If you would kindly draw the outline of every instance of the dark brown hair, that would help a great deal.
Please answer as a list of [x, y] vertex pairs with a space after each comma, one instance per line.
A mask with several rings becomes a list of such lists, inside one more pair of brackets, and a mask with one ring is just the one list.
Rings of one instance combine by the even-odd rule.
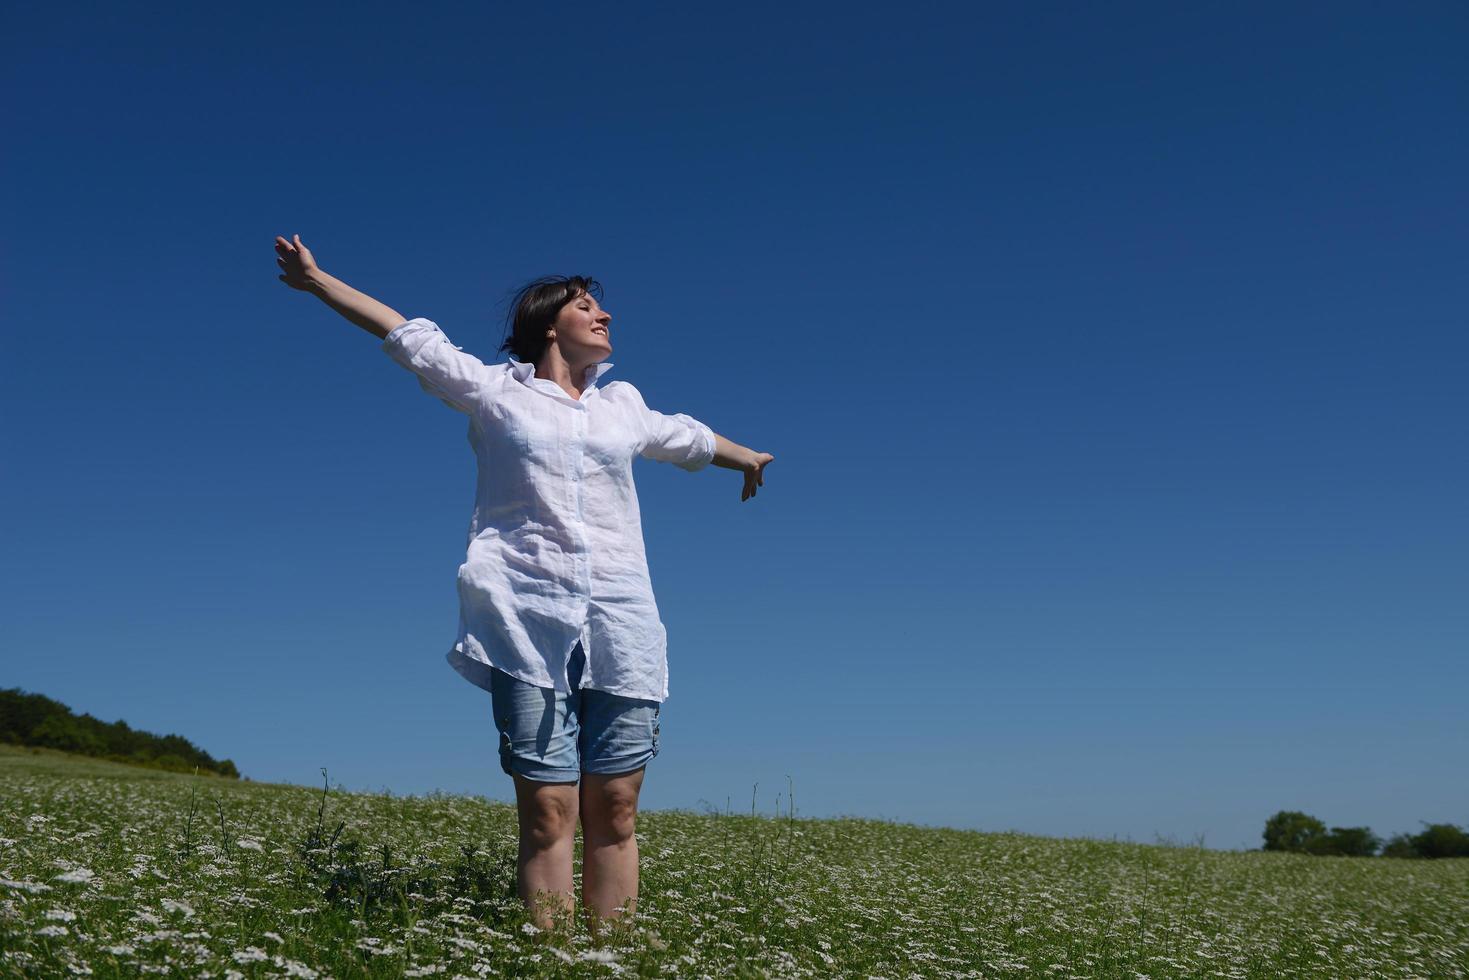
[[521, 287], [511, 300], [507, 315], [507, 338], [501, 345], [500, 352], [510, 351], [521, 362], [537, 364], [544, 354], [548, 343], [546, 332], [556, 320], [561, 309], [568, 303], [585, 293], [601, 299], [603, 287], [591, 277], [551, 275], [539, 278]]

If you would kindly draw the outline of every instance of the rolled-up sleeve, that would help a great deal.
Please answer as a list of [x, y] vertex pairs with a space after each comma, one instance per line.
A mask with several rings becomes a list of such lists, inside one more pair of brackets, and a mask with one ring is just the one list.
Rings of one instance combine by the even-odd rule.
[[714, 433], [710, 427], [686, 414], [663, 414], [649, 408], [635, 387], [629, 385], [644, 429], [644, 440], [639, 452], [641, 456], [658, 461], [671, 463], [688, 471], [696, 471], [705, 467], [714, 459], [716, 448]]
[[454, 345], [434, 322], [425, 318], [413, 318], [392, 329], [382, 342], [382, 349], [399, 364], [416, 375], [422, 388], [456, 410], [469, 414], [476, 396], [490, 380], [490, 371], [482, 361]]

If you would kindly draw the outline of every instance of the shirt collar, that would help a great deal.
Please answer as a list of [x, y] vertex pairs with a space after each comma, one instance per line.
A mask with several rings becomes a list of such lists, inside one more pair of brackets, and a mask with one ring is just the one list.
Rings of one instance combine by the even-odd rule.
[[[510, 370], [517, 380], [529, 387], [534, 380], [536, 367], [534, 363], [516, 360], [509, 360], [509, 366]], [[587, 383], [587, 390], [595, 387], [600, 377], [614, 366], [612, 362], [603, 361], [590, 366], [586, 370], [584, 379]]]

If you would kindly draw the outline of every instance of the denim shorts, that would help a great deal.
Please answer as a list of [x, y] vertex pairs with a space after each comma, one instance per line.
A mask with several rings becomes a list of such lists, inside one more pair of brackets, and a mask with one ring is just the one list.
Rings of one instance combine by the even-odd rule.
[[532, 780], [548, 782], [577, 782], [582, 773], [621, 774], [640, 769], [659, 753], [659, 701], [630, 698], [579, 686], [586, 660], [579, 642], [568, 666], [569, 694], [527, 683], [498, 669], [492, 669], [491, 691], [493, 712], [499, 739], [501, 768], [510, 776], [517, 773]]

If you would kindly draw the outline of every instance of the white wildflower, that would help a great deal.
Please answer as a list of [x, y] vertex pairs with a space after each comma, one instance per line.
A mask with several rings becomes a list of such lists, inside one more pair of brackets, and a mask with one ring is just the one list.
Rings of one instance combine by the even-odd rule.
[[241, 838], [236, 841], [237, 846], [245, 850], [258, 851], [263, 851], [262, 842], [254, 838]]
[[49, 925], [36, 930], [37, 935], [52, 937], [68, 935], [69, 931], [66, 926], [56, 925]]
[[84, 883], [91, 882], [95, 877], [94, 872], [89, 869], [82, 867], [78, 867], [54, 877], [53, 880], [68, 883]]
[[245, 963], [260, 961], [267, 959], [268, 955], [262, 950], [253, 946], [249, 946], [244, 949], [234, 952], [232, 957], [236, 962]]
[[2, 878], [0, 878], [0, 887], [10, 888], [33, 893], [38, 893], [51, 890], [52, 886], [37, 882], [31, 881], [18, 881]]
[[192, 918], [195, 912], [191, 905], [186, 902], [163, 898], [162, 903], [163, 909], [167, 912], [180, 912], [187, 918]]
[[396, 954], [399, 949], [391, 944], [381, 945], [382, 941], [375, 937], [365, 937], [356, 944], [356, 948], [380, 956]]
[[47, 919], [70, 922], [76, 920], [76, 914], [68, 910], [60, 909], [49, 909], [44, 913]]
[[315, 980], [319, 975], [317, 971], [299, 962], [277, 955], [272, 958], [272, 962], [278, 967], [285, 969], [287, 977], [300, 977], [306, 980]]

